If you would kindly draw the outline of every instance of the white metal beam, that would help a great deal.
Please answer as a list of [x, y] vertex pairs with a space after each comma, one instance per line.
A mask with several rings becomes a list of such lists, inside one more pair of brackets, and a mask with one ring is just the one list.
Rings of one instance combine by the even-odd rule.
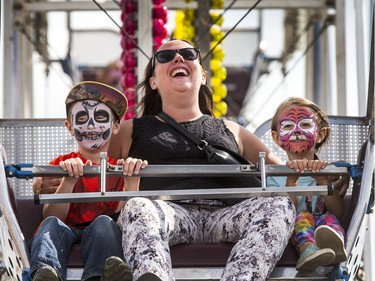
[[[30, 3], [23, 3], [23, 8], [29, 11], [89, 11], [91, 10], [96, 11], [98, 8], [96, 4], [92, 1], [77, 1], [73, 2], [61, 1], [48, 2], [44, 1], [37, 1]], [[308, 0], [310, 1], [302, 0], [263, 0], [258, 4], [257, 8], [262, 9], [286, 9], [299, 8], [312, 9], [327, 8], [327, 0]], [[183, 0], [166, 0], [165, 5], [171, 10], [175, 9], [190, 8], [196, 8], [198, 3], [194, 2], [187, 3]], [[239, 0], [231, 7], [234, 9], [248, 9], [257, 2], [254, 0]], [[112, 1], [107, 1], [100, 4], [105, 10], [119, 10], [121, 7]], [[227, 7], [233, 1], [225, 0], [224, 7]], [[148, 2], [146, 1], [139, 1], [139, 3], [144, 2]]]
[[337, 64], [336, 68], [337, 78], [337, 92], [340, 97], [337, 102], [338, 115], [347, 115], [347, 106], [346, 95], [347, 91], [346, 82], [347, 77], [346, 54], [346, 27], [345, 12], [345, 8], [347, 4], [346, 1], [340, 1], [336, 5], [336, 60]]
[[13, 14], [9, 11], [12, 11], [12, 1], [5, 0], [1, 0], [1, 4], [0, 45], [1, 54], [0, 55], [0, 117], [14, 117], [14, 105], [16, 97], [13, 88], [14, 83], [12, 78], [15, 74], [13, 64], [13, 29], [12, 18]]

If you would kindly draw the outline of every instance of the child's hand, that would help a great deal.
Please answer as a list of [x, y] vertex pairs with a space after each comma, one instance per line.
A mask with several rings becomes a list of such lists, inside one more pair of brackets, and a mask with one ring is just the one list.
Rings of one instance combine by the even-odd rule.
[[328, 162], [324, 160], [312, 160], [302, 159], [298, 159], [296, 160], [291, 160], [287, 161], [287, 166], [292, 169], [293, 169], [298, 172], [304, 173], [304, 171], [312, 171], [313, 173], [318, 172], [322, 169], [324, 169], [328, 164]]
[[34, 193], [37, 194], [52, 194], [56, 192], [56, 190], [60, 184], [62, 179], [59, 177], [35, 177], [32, 184]]
[[83, 176], [83, 166], [86, 165], [91, 166], [92, 164], [93, 163], [89, 160], [88, 159], [84, 165], [82, 161], [80, 158], [71, 158], [60, 162], [59, 164], [61, 168], [65, 171], [67, 171], [70, 177], [73, 177], [78, 178], [81, 176]]
[[334, 187], [334, 189], [338, 191], [339, 195], [342, 197], [344, 197], [349, 187], [350, 181], [350, 176], [346, 174], [341, 177], [335, 176], [330, 176], [329, 178], [331, 182]]
[[128, 159], [121, 159], [117, 160], [117, 165], [122, 165], [123, 167], [123, 174], [128, 176], [135, 175], [139, 174], [140, 169], [143, 168], [147, 167], [148, 163], [148, 161], [130, 157], [126, 158]]

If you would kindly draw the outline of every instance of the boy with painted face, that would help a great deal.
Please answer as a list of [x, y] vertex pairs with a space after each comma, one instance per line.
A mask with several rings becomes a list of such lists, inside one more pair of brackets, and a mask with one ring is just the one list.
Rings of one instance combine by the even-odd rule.
[[[33, 281], [60, 281], [66, 279], [67, 259], [73, 244], [80, 243], [83, 261], [85, 265], [81, 280], [103, 280], [117, 281], [128, 280], [129, 273], [123, 262], [123, 256], [121, 244], [121, 233], [115, 221], [118, 213], [123, 206], [123, 202], [82, 202], [75, 203], [45, 204], [43, 210], [44, 219], [34, 236], [31, 245], [31, 255], [30, 276]], [[73, 86], [66, 99], [67, 120], [65, 124], [69, 132], [77, 141], [78, 151], [62, 155], [51, 161], [49, 165], [58, 165], [69, 174], [69, 177], [64, 177], [55, 193], [100, 192], [100, 177], [83, 177], [83, 165], [100, 165], [100, 152], [108, 152], [111, 136], [119, 131], [120, 123], [127, 109], [127, 99], [120, 91], [107, 85], [91, 81], [86, 81]], [[115, 160], [109, 155], [107, 161], [111, 164], [123, 165], [125, 175], [137, 174], [148, 162], [133, 158]], [[124, 177], [106, 177], [106, 191], [124, 191]], [[138, 184], [140, 178], [125, 178], [125, 186], [130, 187]]]
[[[344, 245], [344, 231], [337, 218], [344, 212], [344, 204], [343, 199], [335, 189], [333, 196], [291, 196], [296, 208], [297, 213], [293, 235], [291, 241], [296, 247], [300, 255], [296, 267], [297, 271], [313, 271], [319, 266], [335, 264], [345, 261], [347, 257]], [[287, 153], [289, 160], [287, 165], [302, 173], [306, 169], [317, 171], [326, 166], [327, 162], [318, 159], [316, 153], [323, 144], [328, 140], [330, 131], [327, 116], [312, 102], [304, 98], [292, 97], [282, 103], [277, 109], [272, 121], [271, 127], [273, 140]], [[294, 176], [286, 177], [268, 177], [267, 182], [268, 186], [305, 186], [326, 185], [330, 183], [328, 178], [324, 176], [306, 177]]]

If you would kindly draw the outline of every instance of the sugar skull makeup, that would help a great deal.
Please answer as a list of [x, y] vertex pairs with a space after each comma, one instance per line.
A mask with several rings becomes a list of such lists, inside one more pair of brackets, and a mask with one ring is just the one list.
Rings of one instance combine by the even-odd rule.
[[78, 142], [84, 147], [88, 149], [93, 150], [97, 149], [104, 145], [109, 139], [112, 133], [113, 119], [111, 108], [104, 104], [94, 100], [86, 100], [77, 102], [73, 107], [71, 111], [71, 123], [74, 130], [74, 135]]
[[289, 108], [283, 111], [280, 116], [280, 120], [278, 129], [281, 141], [281, 145], [284, 150], [289, 151], [295, 153], [302, 153], [307, 151], [311, 149], [315, 144], [318, 129], [318, 125], [314, 113], [304, 107], [292, 107], [294, 108]]

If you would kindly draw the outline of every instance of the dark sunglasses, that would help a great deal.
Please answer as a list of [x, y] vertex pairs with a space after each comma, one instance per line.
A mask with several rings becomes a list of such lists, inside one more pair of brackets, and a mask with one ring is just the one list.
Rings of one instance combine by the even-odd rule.
[[165, 50], [159, 51], [154, 53], [152, 63], [152, 69], [154, 69], [155, 65], [155, 58], [160, 63], [165, 63], [169, 62], [173, 60], [177, 53], [181, 55], [185, 60], [188, 60], [192, 61], [198, 58], [200, 51], [199, 49], [195, 48], [184, 48], [182, 49], [169, 50]]

